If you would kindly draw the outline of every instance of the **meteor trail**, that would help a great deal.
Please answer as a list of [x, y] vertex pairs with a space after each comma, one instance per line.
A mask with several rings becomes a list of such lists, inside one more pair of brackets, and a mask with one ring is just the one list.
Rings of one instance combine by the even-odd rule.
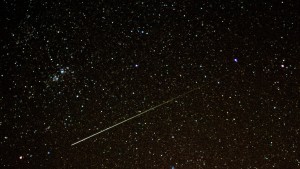
[[70, 145], [73, 146], [84, 141], [93, 137], [104, 132], [109, 130], [122, 124], [138, 117], [150, 111], [162, 106], [175, 100], [186, 95], [195, 91], [211, 83], [221, 79], [225, 77], [226, 75], [221, 78], [214, 80], [208, 83], [202, 85], [198, 87], [184, 93], [168, 100], [160, 104], [150, 108], [140, 113], [122, 121], [109, 127], [91, 135], [76, 142]]

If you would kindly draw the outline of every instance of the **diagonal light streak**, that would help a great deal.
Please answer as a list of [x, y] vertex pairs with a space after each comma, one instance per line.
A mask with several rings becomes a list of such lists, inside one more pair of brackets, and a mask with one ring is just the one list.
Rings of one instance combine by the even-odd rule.
[[208, 83], [202, 85], [198, 87], [186, 92], [182, 94], [172, 98], [160, 104], [150, 108], [142, 112], [131, 117], [120, 122], [102, 130], [89, 136], [82, 139], [70, 145], [73, 146], [82, 142], [93, 137], [111, 129], [116, 127], [120, 125], [136, 118], [151, 111], [155, 109], [171, 102], [188, 94], [200, 89], [209, 84], [221, 79], [225, 77], [226, 75], [221, 78], [217, 79], [216, 79]]

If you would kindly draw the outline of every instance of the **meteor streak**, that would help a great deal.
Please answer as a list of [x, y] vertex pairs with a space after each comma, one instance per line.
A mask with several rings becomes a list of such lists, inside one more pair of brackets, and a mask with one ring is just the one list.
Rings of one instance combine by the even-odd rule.
[[[73, 146], [84, 141], [102, 133], [120, 125], [124, 123], [134, 119], [155, 109], [171, 102], [174, 101], [174, 100], [189, 94], [213, 82], [221, 79], [221, 78], [210, 82], [198, 87], [184, 93], [168, 100], [160, 104], [150, 108], [142, 112], [131, 117], [120, 122], [109, 127], [91, 135], [76, 142], [70, 145]], [[224, 75], [222, 78], [225, 77]]]

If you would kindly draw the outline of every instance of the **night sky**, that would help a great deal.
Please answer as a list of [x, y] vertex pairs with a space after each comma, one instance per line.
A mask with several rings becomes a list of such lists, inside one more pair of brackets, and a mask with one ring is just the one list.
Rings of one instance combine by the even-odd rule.
[[[160, 169], [210, 169], [214, 168], [245, 169], [267, 169], [272, 168], [293, 169], [300, 168], [300, 22], [300, 0], [279, 1], [247, 0], [228, 1], [224, 0], [199, 1], [191, 0], [171, 1], [167, 0], [133, 1], [100, 0], [72, 1], [3, 0], [1, 4], [1, 20], [0, 41], [1, 45], [0, 74], [0, 168], [55, 168]], [[144, 111], [148, 112], [73, 146], [71, 144], [138, 114]]]

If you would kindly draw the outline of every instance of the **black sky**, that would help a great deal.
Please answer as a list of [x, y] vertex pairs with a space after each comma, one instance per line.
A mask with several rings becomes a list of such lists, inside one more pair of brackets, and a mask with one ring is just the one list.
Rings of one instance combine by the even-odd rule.
[[[299, 39], [300, 1], [220, 1], [195, 1], [191, 0], [175, 1], [122, 1], [110, 0], [77, 2], [73, 1], [6, 1], [1, 2], [1, 59], [0, 132], [0, 163], [2, 168], [162, 168], [170, 169], [209, 168], [300, 168], [299, 136], [300, 132], [300, 110], [299, 106], [300, 90], [300, 50]], [[75, 142], [170, 99], [198, 87], [199, 89], [151, 111], [144, 115], [74, 146], [70, 145]]]

